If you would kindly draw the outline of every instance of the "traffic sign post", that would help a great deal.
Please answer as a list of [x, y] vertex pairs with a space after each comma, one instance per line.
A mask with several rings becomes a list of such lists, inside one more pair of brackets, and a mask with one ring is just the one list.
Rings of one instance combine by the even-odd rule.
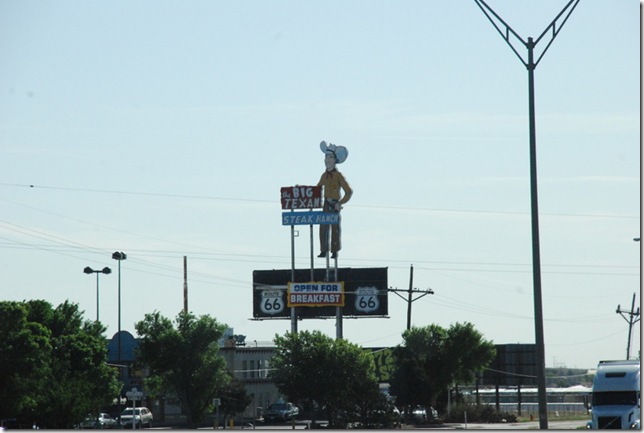
[[132, 424], [132, 429], [135, 429], [136, 418], [135, 413], [136, 415], [135, 407], [136, 409], [136, 401], [142, 399], [143, 393], [140, 391], [135, 387], [133, 387], [131, 391], [126, 392], [126, 397], [131, 400], [132, 400], [133, 405]]
[[218, 429], [219, 413], [219, 407], [221, 404], [221, 399], [219, 398], [214, 398], [213, 400], [213, 404], [216, 408], [216, 416], [214, 421], [213, 426], [214, 429]]

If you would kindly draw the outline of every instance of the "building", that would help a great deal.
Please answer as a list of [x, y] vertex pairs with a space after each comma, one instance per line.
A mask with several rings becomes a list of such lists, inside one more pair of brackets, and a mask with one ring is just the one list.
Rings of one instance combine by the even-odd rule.
[[252, 400], [244, 413], [240, 414], [245, 419], [257, 419], [262, 417], [266, 408], [277, 401], [282, 397], [273, 382], [269, 380], [268, 375], [270, 368], [270, 358], [274, 355], [275, 347], [272, 342], [255, 342], [248, 344], [238, 338], [228, 338], [220, 351], [226, 361], [229, 372], [243, 383], [246, 391]]

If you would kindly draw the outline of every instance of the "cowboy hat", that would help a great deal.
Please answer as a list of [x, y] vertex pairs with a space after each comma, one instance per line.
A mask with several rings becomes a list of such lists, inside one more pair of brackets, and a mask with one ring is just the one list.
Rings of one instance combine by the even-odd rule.
[[343, 146], [337, 146], [334, 144], [328, 144], [324, 141], [321, 141], [320, 148], [323, 153], [331, 153], [335, 156], [337, 164], [343, 163], [347, 159], [348, 155], [348, 150]]

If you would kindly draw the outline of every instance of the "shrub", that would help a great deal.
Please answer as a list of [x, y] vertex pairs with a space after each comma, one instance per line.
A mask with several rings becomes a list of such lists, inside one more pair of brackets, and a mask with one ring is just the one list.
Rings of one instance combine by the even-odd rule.
[[445, 416], [445, 422], [457, 422], [461, 423], [465, 422], [465, 413], [467, 413], [467, 422], [487, 423], [516, 422], [517, 420], [516, 415], [506, 412], [500, 412], [496, 411], [495, 407], [490, 405], [484, 405], [460, 404], [451, 408], [450, 414]]

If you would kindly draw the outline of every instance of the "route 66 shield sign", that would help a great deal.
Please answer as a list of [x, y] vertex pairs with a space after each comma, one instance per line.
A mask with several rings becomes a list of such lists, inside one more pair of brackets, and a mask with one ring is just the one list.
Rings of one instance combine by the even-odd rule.
[[264, 290], [261, 295], [260, 308], [261, 311], [266, 314], [273, 315], [280, 313], [284, 310], [285, 306], [284, 297], [284, 291], [278, 290]]
[[379, 308], [380, 304], [378, 297], [378, 289], [373, 286], [368, 287], [360, 287], [356, 289], [355, 308], [359, 311], [366, 313], [369, 313], [375, 311]]

